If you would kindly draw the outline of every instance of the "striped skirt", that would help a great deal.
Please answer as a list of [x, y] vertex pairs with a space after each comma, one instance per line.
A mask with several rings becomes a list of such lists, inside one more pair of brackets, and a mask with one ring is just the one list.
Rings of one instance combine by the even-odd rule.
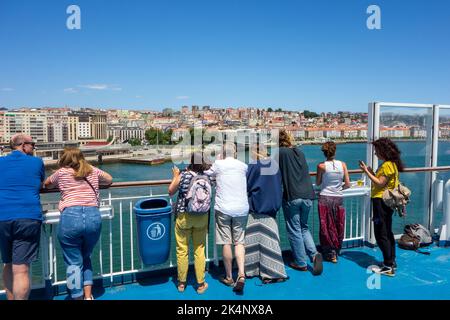
[[248, 219], [245, 237], [245, 272], [247, 277], [259, 276], [264, 279], [274, 279], [287, 278], [280, 245], [280, 240], [277, 222], [273, 217], [266, 215], [258, 215], [250, 212]]

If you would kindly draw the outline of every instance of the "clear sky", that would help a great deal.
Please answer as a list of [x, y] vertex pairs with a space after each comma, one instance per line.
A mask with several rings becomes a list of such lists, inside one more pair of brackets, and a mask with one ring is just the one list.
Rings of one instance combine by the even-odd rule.
[[[379, 101], [450, 104], [450, 0], [309, 0], [126, 0], [49, 0], [45, 1], [0, 0], [0, 106], [9, 107], [29, 106], [34, 107], [54, 106], [91, 107], [159, 110], [166, 107], [178, 108], [183, 105], [209, 105], [213, 107], [244, 106], [283, 108], [293, 110], [333, 111], [344, 110], [365, 112], [369, 101]], [[372, 4], [380, 5], [382, 30], [370, 30], [366, 27], [367, 7]], [[67, 7], [73, 3], [81, 7], [81, 30], [66, 29]]]

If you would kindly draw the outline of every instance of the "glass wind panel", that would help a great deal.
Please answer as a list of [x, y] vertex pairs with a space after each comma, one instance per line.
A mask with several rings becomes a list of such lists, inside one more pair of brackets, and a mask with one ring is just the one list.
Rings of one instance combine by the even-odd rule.
[[380, 126], [379, 137], [387, 137], [396, 142], [402, 153], [402, 160], [407, 168], [428, 166], [431, 153], [431, 143], [427, 143], [427, 138], [431, 138], [432, 116], [432, 108], [420, 108], [396, 107], [382, 106], [380, 109]]
[[[439, 130], [438, 149], [438, 153], [437, 166], [450, 166], [450, 107], [440, 107], [439, 114]], [[434, 226], [438, 228], [441, 224], [443, 216], [442, 210], [436, 210], [434, 221]], [[439, 172], [437, 175], [437, 180], [443, 180], [444, 183], [450, 179], [450, 171], [443, 172]]]
[[438, 166], [450, 166], [450, 107], [444, 107], [446, 108], [441, 107], [439, 111], [439, 133], [438, 156]]

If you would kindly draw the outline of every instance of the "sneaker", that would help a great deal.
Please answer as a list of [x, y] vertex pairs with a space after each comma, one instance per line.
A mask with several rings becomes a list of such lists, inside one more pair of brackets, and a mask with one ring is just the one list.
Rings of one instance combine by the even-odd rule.
[[208, 284], [205, 282], [203, 282], [203, 284], [198, 286], [197, 291], [198, 294], [203, 294], [208, 288]]
[[397, 264], [395, 260], [393, 263], [393, 269], [396, 270], [397, 270]]
[[314, 256], [313, 261], [313, 275], [318, 275], [322, 274], [323, 270], [323, 259], [321, 254], [319, 253], [318, 253]]
[[375, 273], [383, 275], [391, 276], [391, 277], [395, 276], [395, 272], [393, 268], [392, 267], [382, 266], [384, 267], [375, 270], [375, 267], [373, 270]]
[[89, 297], [85, 297], [84, 300], [94, 300], [94, 298], [91, 294], [91, 297], [87, 298]]

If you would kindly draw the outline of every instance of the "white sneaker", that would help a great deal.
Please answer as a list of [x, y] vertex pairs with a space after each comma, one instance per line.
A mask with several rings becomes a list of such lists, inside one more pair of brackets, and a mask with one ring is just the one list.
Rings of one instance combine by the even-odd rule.
[[382, 267], [378, 266], [379, 265], [374, 265], [373, 267], [372, 265], [371, 271], [375, 273], [379, 273]]
[[86, 298], [85, 296], [84, 300], [95, 300], [93, 296], [92, 297], [92, 294], [90, 298]]

